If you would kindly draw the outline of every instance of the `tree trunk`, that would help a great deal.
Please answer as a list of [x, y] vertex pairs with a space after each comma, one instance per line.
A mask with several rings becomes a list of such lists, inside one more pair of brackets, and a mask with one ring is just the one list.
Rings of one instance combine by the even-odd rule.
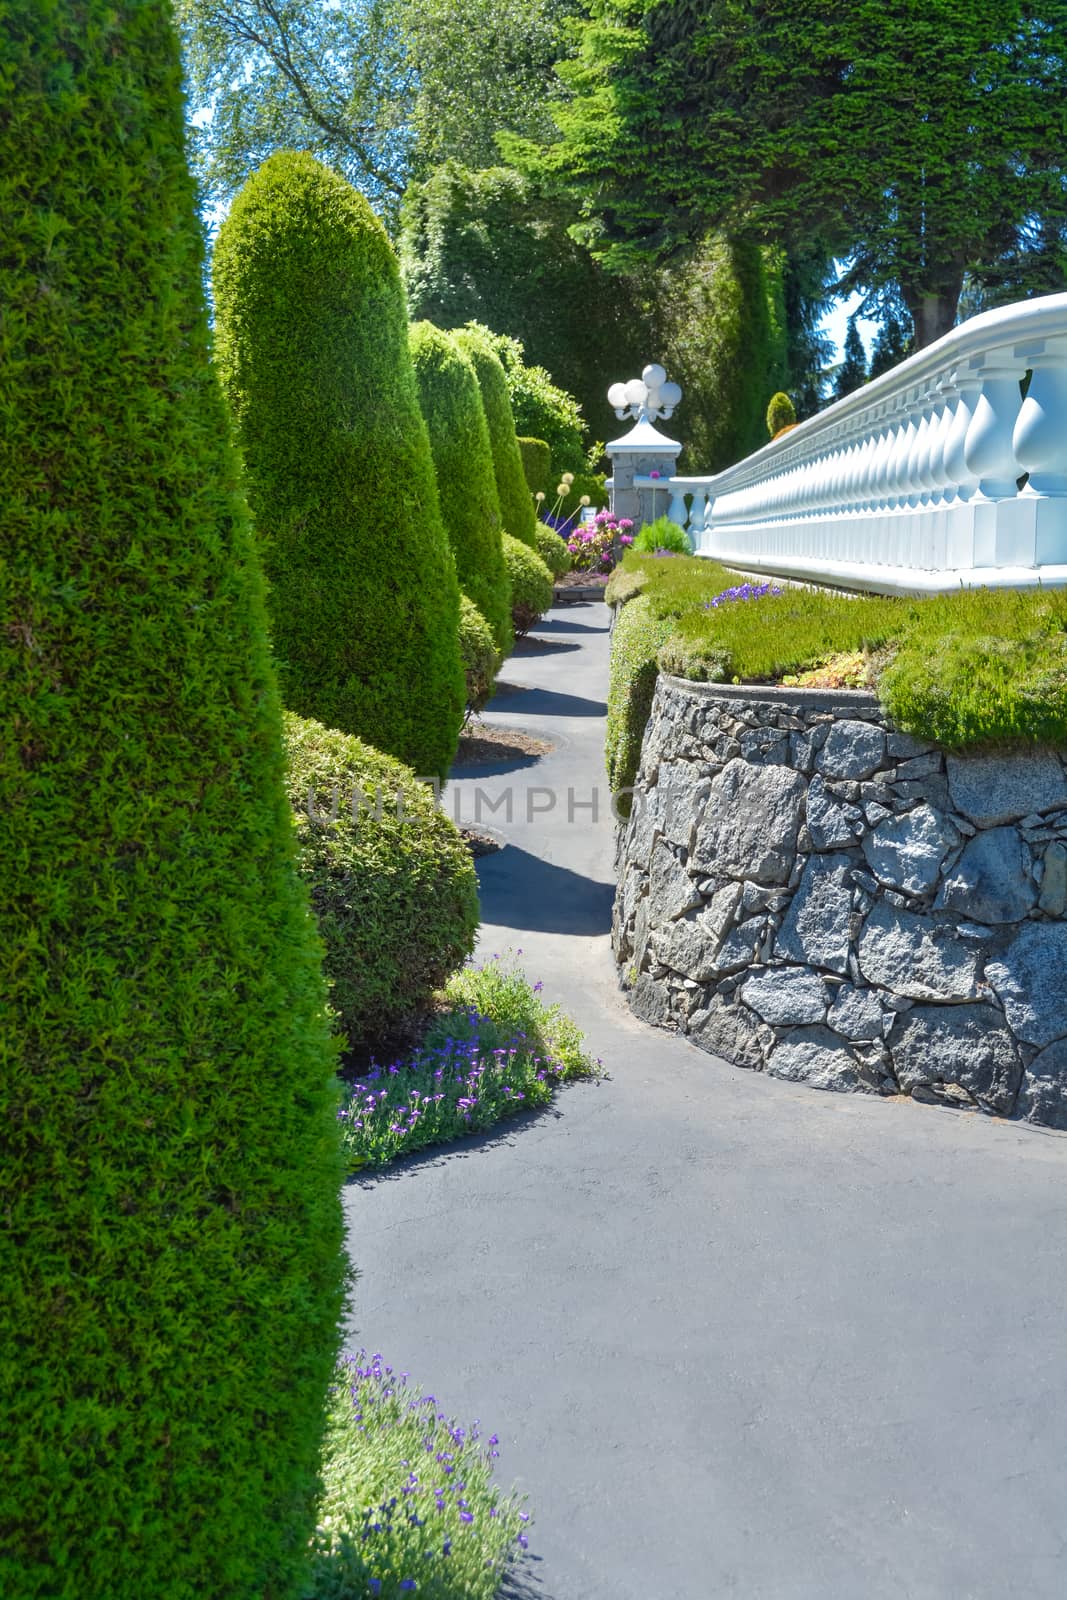
[[954, 326], [962, 285], [963, 269], [958, 269], [937, 284], [901, 285], [901, 293], [914, 324], [915, 350], [923, 349], [947, 333]]

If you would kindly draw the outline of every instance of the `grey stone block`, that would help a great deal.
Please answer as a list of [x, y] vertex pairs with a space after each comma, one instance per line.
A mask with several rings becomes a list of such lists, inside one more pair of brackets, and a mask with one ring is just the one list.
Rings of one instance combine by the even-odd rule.
[[1044, 1046], [1067, 1035], [1067, 923], [1027, 922], [996, 960], [987, 963], [986, 976], [1004, 1007], [1013, 1032], [1028, 1043]]
[[1009, 1114], [1014, 1106], [1022, 1071], [1017, 1047], [1000, 1013], [993, 1006], [980, 1004], [956, 1006], [917, 1006], [898, 1022], [888, 1040], [897, 1081], [906, 1093], [916, 1086], [955, 1085], [967, 1091], [978, 1103], [1000, 1114]]
[[697, 830], [692, 866], [694, 871], [750, 879], [761, 884], [786, 884], [793, 864], [806, 786], [802, 776], [782, 766], [758, 767], [737, 759], [729, 763], [712, 783], [703, 818]]
[[653, 848], [649, 874], [650, 920], [653, 926], [659, 926], [676, 918], [701, 904], [701, 896], [695, 884], [666, 841], [660, 839]]
[[729, 1003], [715, 994], [710, 998], [708, 1006], [692, 1013], [688, 1022], [688, 1037], [699, 1047], [735, 1065], [757, 1069], [761, 1068], [773, 1044], [773, 1036], [770, 1030], [745, 1008], [735, 1003]]
[[937, 908], [957, 911], [982, 923], [997, 924], [1022, 920], [1037, 900], [1037, 889], [1032, 876], [1030, 851], [1014, 827], [1000, 826], [976, 834], [966, 845], [958, 862], [944, 881], [936, 902]]
[[1016, 1106], [1017, 1115], [1031, 1123], [1067, 1131], [1067, 1039], [1061, 1039], [1049, 1045], [1036, 1056], [1025, 1071]]
[[760, 971], [747, 979], [740, 991], [741, 999], [767, 1023], [777, 1026], [794, 1026], [822, 1022], [826, 1014], [828, 999], [826, 988], [820, 977], [801, 968], [785, 968], [773, 967]]
[[1061, 762], [1051, 750], [1036, 750], [1013, 755], [979, 756], [948, 756], [946, 762], [949, 787], [955, 807], [980, 827], [991, 827], [1019, 819], [1030, 813], [1041, 813], [1067, 803], [1067, 782]]
[[877, 1093], [878, 1089], [839, 1036], [825, 1027], [812, 1027], [797, 1030], [788, 1037], [775, 1045], [767, 1061], [767, 1070], [770, 1075], [824, 1090], [839, 1092]]
[[851, 863], [847, 857], [817, 856], [809, 860], [775, 943], [774, 954], [781, 959], [822, 968], [843, 975], [848, 971]]
[[867, 918], [859, 941], [858, 956], [860, 970], [867, 981], [913, 999], [962, 1001], [976, 998], [979, 949], [964, 942], [950, 924], [878, 903]]
[[826, 1018], [827, 1025], [848, 1039], [857, 1040], [872, 1040], [880, 1038], [883, 1032], [883, 1010], [876, 995], [870, 990], [858, 989], [849, 984], [842, 984]]
[[816, 763], [818, 770], [828, 777], [844, 779], [862, 779], [870, 776], [884, 761], [886, 749], [886, 734], [881, 728], [869, 723], [852, 720], [840, 720], [833, 725]]
[[831, 796], [822, 777], [818, 774], [812, 778], [808, 787], [806, 803], [806, 820], [814, 849], [827, 850], [849, 844], [853, 837], [853, 828], [847, 809]]
[[1067, 911], [1067, 845], [1060, 841], [1054, 841], [1047, 846], [1042, 859], [1043, 868], [1038, 906], [1040, 910], [1053, 917], [1063, 917]]
[[926, 803], [903, 815], [883, 822], [864, 838], [862, 847], [870, 868], [880, 881], [913, 895], [925, 895], [935, 886], [945, 855], [959, 843], [959, 835], [947, 819]]

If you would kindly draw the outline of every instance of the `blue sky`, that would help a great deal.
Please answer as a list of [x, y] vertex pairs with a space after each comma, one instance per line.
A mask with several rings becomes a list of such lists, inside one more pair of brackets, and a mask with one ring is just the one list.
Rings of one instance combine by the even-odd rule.
[[[835, 304], [822, 320], [821, 330], [835, 341], [836, 349], [835, 362], [842, 359], [844, 342], [846, 337], [848, 320], [862, 300], [862, 296], [857, 292], [847, 300]], [[878, 323], [860, 317], [858, 327], [869, 359], [871, 353], [873, 341], [878, 331]]]

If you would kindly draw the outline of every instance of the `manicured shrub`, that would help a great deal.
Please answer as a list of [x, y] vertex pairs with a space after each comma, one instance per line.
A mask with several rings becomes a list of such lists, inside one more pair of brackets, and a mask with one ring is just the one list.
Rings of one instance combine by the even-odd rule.
[[610, 789], [617, 797], [616, 806], [620, 816], [629, 816], [633, 797], [621, 792], [634, 786], [640, 761], [641, 743], [651, 709], [657, 675], [657, 653], [673, 631], [673, 619], [658, 616], [648, 593], [634, 595], [617, 613], [612, 639], [605, 744], [605, 757]]
[[[468, 597], [461, 594], [459, 639], [466, 680], [466, 720], [483, 709], [493, 693], [495, 678], [500, 662], [500, 656], [487, 621]], [[508, 619], [509, 638], [512, 633], [509, 608]]]
[[218, 234], [214, 262], [218, 362], [244, 458], [250, 503], [270, 588], [271, 624], [284, 702], [290, 709], [359, 736], [425, 774], [445, 775], [453, 755], [463, 714], [463, 674], [458, 642], [458, 587], [451, 553], [441, 520], [429, 441], [419, 407], [409, 350], [405, 303], [393, 249], [365, 199], [307, 154], [284, 152], [270, 157], [245, 185]]
[[766, 424], [768, 433], [772, 439], [782, 431], [796, 424], [797, 419], [793, 403], [788, 394], [780, 391], [773, 395], [768, 405], [766, 416]]
[[460, 346], [472, 360], [477, 375], [488, 425], [501, 513], [505, 532], [532, 548], [534, 541], [535, 515], [522, 464], [504, 370], [484, 330], [468, 327], [457, 331], [455, 336]]
[[540, 556], [520, 541], [505, 534], [504, 549], [511, 583], [512, 599], [512, 617], [516, 634], [521, 637], [551, 606], [554, 594], [552, 573]]
[[677, 554], [688, 555], [692, 554], [692, 548], [686, 531], [664, 515], [649, 523], [643, 525], [634, 539], [632, 549], [638, 553], [647, 553], [659, 550], [665, 550]]
[[442, 517], [455, 560], [460, 589], [473, 601], [490, 625], [498, 650], [506, 656], [513, 642], [508, 581], [501, 543], [501, 517], [487, 423], [474, 366], [450, 335], [423, 321], [410, 329], [410, 344], [421, 409], [428, 427]]
[[557, 384], [545, 366], [527, 364], [524, 345], [519, 339], [495, 332], [483, 323], [473, 322], [468, 325], [481, 333], [500, 359], [504, 370], [508, 394], [517, 431], [522, 435], [544, 439], [550, 447], [554, 473], [578, 472], [586, 466], [585, 425], [581, 407], [573, 395]]
[[0, 1592], [14, 1600], [291, 1599], [300, 1595], [314, 1518], [324, 1405], [335, 1358], [344, 1285], [334, 1064], [319, 946], [294, 861], [293, 823], [284, 788], [280, 711], [267, 645], [261, 581], [209, 349], [196, 195], [185, 165], [180, 56], [164, 0], [12, 0], [0, 32], [0, 209], [4, 218], [0, 281], [0, 483], [0, 843], [6, 884], [0, 902], [0, 1210], [3, 1214], [0, 1451], [4, 1464]]
[[517, 440], [525, 478], [531, 494], [543, 493], [547, 497], [552, 486], [551, 480], [552, 466], [551, 450], [547, 441], [538, 438], [518, 436]]
[[418, 781], [409, 769], [356, 738], [290, 714], [285, 717], [289, 794], [296, 819], [301, 874], [308, 884], [323, 943], [330, 998], [350, 1047], [360, 1047], [386, 1036], [425, 1010], [433, 993], [471, 952], [478, 919], [477, 887], [471, 856], [452, 822], [436, 803], [432, 787]]
[[571, 570], [573, 559], [567, 544], [560, 534], [540, 523], [536, 531], [537, 551], [553, 577], [559, 577]]

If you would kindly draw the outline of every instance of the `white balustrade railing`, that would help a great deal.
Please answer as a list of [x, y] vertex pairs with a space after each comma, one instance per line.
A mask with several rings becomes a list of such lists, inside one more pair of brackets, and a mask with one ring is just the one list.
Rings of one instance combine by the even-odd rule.
[[[884, 592], [944, 590], [963, 585], [1067, 584], [1067, 293], [986, 312], [714, 477], [687, 477], [638, 471], [631, 480], [642, 507], [688, 528], [697, 553], [743, 569]], [[1020, 380], [1032, 373], [1024, 400]]]

